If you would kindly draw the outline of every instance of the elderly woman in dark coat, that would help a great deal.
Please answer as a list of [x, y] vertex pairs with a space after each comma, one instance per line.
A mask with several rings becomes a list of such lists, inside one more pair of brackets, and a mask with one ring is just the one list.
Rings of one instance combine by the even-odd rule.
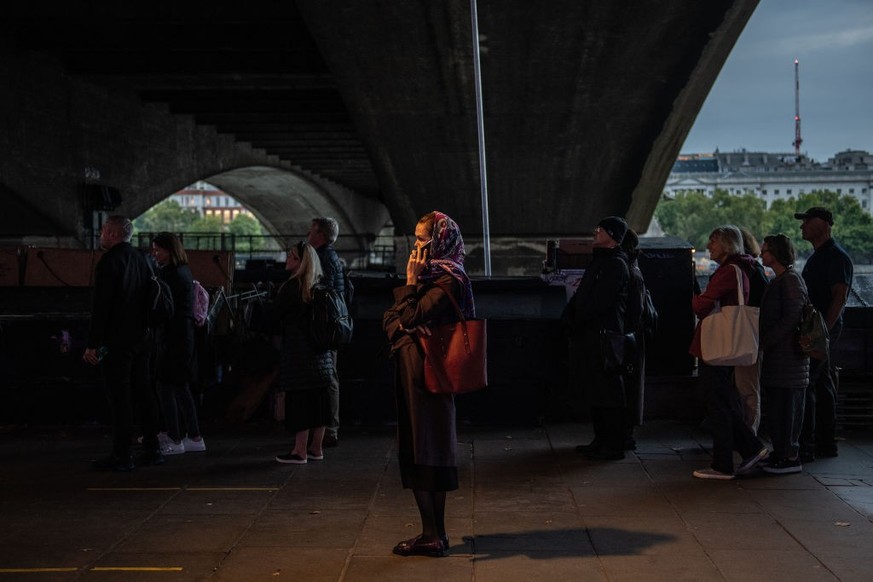
[[797, 338], [804, 305], [808, 302], [807, 290], [802, 276], [794, 270], [795, 250], [789, 237], [779, 234], [765, 237], [762, 252], [764, 265], [773, 269], [776, 276], [764, 292], [759, 318], [759, 343], [762, 354], [761, 382], [763, 387], [766, 417], [773, 448], [769, 461], [763, 468], [768, 473], [782, 474], [800, 472], [802, 467], [799, 457], [799, 441], [804, 411], [804, 396], [809, 380], [809, 358], [802, 350]]
[[275, 457], [277, 462], [288, 464], [306, 464], [309, 460], [320, 461], [324, 459], [322, 446], [325, 429], [331, 418], [330, 396], [328, 391], [334, 371], [333, 360], [329, 351], [316, 350], [310, 344], [307, 325], [308, 305], [312, 298], [312, 287], [323, 277], [320, 262], [314, 248], [306, 242], [299, 242], [287, 253], [286, 268], [292, 276], [280, 287], [273, 305], [273, 317], [280, 325], [281, 339], [278, 389], [285, 392], [285, 425], [287, 430], [295, 435], [294, 444], [289, 453]]
[[397, 544], [393, 551], [400, 555], [446, 556], [450, 547], [445, 526], [446, 492], [458, 489], [456, 450], [455, 404], [452, 395], [429, 393], [424, 386], [423, 354], [415, 336], [430, 334], [429, 325], [457, 320], [448, 292], [452, 294], [467, 319], [475, 316], [471, 283], [463, 267], [465, 252], [463, 240], [457, 224], [445, 214], [435, 211], [421, 218], [415, 228], [416, 241], [407, 264], [406, 285], [394, 289], [394, 305], [384, 313], [383, 324], [397, 362], [396, 394], [398, 418], [397, 441], [402, 484], [413, 491], [422, 521], [422, 534]]
[[[152, 253], [159, 268], [159, 275], [168, 285], [172, 294], [174, 306], [174, 314], [171, 320], [156, 330], [156, 346], [155, 371], [157, 390], [167, 432], [159, 433], [159, 441], [163, 455], [173, 455], [189, 452], [205, 451], [205, 443], [201, 435], [195, 403], [190, 390], [189, 382], [193, 376], [195, 343], [193, 305], [194, 301], [193, 280], [186, 253], [178, 237], [168, 232], [161, 232], [152, 239]], [[180, 416], [184, 422], [184, 433], [179, 421]]]

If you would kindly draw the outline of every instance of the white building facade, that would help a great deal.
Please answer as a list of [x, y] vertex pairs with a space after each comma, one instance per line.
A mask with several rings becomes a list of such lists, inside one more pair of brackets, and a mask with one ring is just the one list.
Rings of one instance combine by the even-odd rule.
[[686, 154], [679, 157], [664, 188], [664, 194], [671, 197], [681, 192], [697, 192], [711, 196], [718, 188], [734, 195], [752, 194], [764, 200], [768, 208], [774, 200], [787, 199], [815, 191], [826, 190], [855, 197], [863, 210], [869, 213], [873, 210], [873, 156], [866, 151], [852, 150], [840, 152], [823, 165], [803, 156], [799, 159], [792, 153], [770, 153], [741, 151], [736, 152], [707, 154]]

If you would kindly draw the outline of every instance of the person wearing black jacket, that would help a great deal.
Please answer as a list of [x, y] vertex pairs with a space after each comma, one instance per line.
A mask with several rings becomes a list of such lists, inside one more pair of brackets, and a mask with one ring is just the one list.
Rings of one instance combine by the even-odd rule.
[[112, 416], [113, 442], [111, 454], [94, 462], [97, 468], [128, 472], [134, 468], [131, 447], [133, 432], [134, 406], [138, 409], [142, 427], [144, 452], [138, 461], [147, 464], [159, 464], [164, 462], [157, 440], [157, 406], [155, 396], [149, 381], [149, 359], [150, 337], [148, 325], [148, 295], [151, 273], [145, 256], [131, 246], [132, 226], [130, 220], [122, 216], [110, 216], [100, 230], [100, 245], [107, 251], [98, 262], [96, 267], [91, 320], [86, 349], [82, 358], [89, 364], [101, 366]]
[[[625, 458], [625, 414], [626, 400], [622, 373], [623, 343], [619, 342], [621, 353], [608, 353], [615, 345], [605, 339], [622, 337], [625, 333], [624, 322], [630, 276], [627, 256], [620, 246], [628, 227], [623, 218], [611, 216], [600, 221], [594, 230], [593, 259], [587, 267], [577, 290], [562, 314], [562, 324], [569, 337], [570, 361], [578, 364], [577, 369], [571, 369], [571, 382], [577, 384], [582, 391], [589, 407], [595, 438], [590, 444], [576, 447], [576, 451], [593, 460], [617, 460]], [[616, 357], [621, 361], [608, 363]]]
[[[322, 282], [335, 290], [345, 298], [345, 283], [342, 264], [336, 251], [332, 245], [337, 239], [339, 232], [339, 227], [337, 221], [330, 217], [313, 218], [307, 241], [315, 250], [319, 258], [323, 274]], [[323, 446], [330, 447], [337, 446], [340, 421], [339, 414], [339, 396], [340, 387], [337, 372], [337, 350], [330, 350], [333, 361], [333, 376], [329, 390], [331, 401], [331, 421], [325, 430]]]
[[[152, 239], [152, 253], [159, 268], [159, 276], [168, 284], [173, 298], [174, 316], [164, 325], [155, 329], [155, 371], [157, 391], [163, 413], [166, 432], [158, 436], [163, 454], [168, 455], [205, 451], [205, 443], [201, 436], [195, 402], [189, 384], [193, 376], [195, 343], [193, 306], [194, 300], [194, 284], [186, 253], [178, 237], [168, 232], [161, 232]], [[180, 426], [180, 414], [184, 423], [185, 433]]]

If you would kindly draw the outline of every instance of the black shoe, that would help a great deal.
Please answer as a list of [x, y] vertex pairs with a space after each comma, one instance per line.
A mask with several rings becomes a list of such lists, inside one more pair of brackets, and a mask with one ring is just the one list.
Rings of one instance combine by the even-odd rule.
[[811, 451], [804, 450], [799, 453], [799, 458], [802, 463], [810, 463], [815, 461], [815, 454]]
[[631, 437], [630, 437], [625, 440], [624, 446], [624, 450], [627, 451], [635, 451], [637, 447], [635, 439]]
[[423, 536], [419, 535], [414, 538], [400, 542], [393, 549], [393, 553], [403, 556], [410, 556], [417, 555], [433, 557], [443, 557], [448, 555], [448, 548], [441, 537], [427, 541], [423, 541]]
[[815, 452], [815, 456], [819, 458], [831, 458], [839, 456], [837, 445], [830, 445], [832, 446], [816, 447]]
[[160, 449], [142, 451], [138, 457], [138, 461], [143, 465], [160, 465], [165, 463], [165, 458]]
[[120, 472], [129, 472], [133, 470], [135, 466], [131, 454], [123, 455], [112, 454], [101, 459], [93, 460], [92, 464], [95, 469], [102, 470], [110, 470]]
[[336, 435], [332, 435], [325, 433], [322, 443], [322, 448], [330, 448], [338, 446], [338, 438]]
[[763, 470], [768, 473], [775, 474], [785, 474], [802, 472], [802, 465], [799, 459], [790, 460], [788, 459], [780, 459], [763, 466]]
[[585, 453], [585, 457], [590, 460], [601, 461], [621, 460], [626, 458], [624, 451], [618, 450], [619, 451], [599, 448]]
[[597, 450], [600, 446], [598, 441], [595, 437], [590, 443], [583, 445], [579, 445], [575, 447], [575, 452], [578, 453], [583, 454]]

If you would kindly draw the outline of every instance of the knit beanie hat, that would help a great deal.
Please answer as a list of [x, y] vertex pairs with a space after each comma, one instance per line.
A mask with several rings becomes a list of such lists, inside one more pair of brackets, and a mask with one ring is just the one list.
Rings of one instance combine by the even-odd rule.
[[619, 244], [621, 244], [628, 229], [628, 225], [622, 217], [610, 216], [601, 220], [597, 225], [606, 231], [609, 236]]

